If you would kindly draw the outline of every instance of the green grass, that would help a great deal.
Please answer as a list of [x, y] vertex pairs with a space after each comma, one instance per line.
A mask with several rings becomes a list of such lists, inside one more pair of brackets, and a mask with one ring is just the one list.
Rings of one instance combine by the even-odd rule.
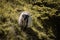
[[[29, 1], [27, 0], [25, 1], [25, 0], [4, 0], [4, 1], [3, 0], [0, 0], [0, 35], [2, 35], [2, 37], [0, 39], [4, 39], [4, 40], [16, 40], [19, 39], [19, 40], [29, 40], [29, 38], [32, 34], [31, 35], [30, 34], [28, 35], [28, 33], [25, 32], [21, 32], [21, 28], [19, 27], [19, 25], [18, 25], [18, 18], [19, 18], [20, 14], [22, 11], [29, 11], [31, 15], [32, 18], [32, 26], [30, 28], [32, 30], [31, 33], [33, 32], [35, 32], [36, 34], [35, 34], [38, 37], [38, 39], [43, 40], [44, 39], [44, 40], [54, 40], [57, 37], [55, 35], [56, 32], [54, 31], [57, 26], [56, 22], [54, 21], [54, 17], [60, 17], [60, 14], [59, 13], [56, 13], [56, 11], [60, 11], [58, 10], [60, 6], [60, 4], [59, 3], [60, 1], [59, 0], [56, 0], [55, 1], [53, 0], [53, 1], [50, 1], [50, 0], [44, 0], [44, 2], [47, 2], [47, 4], [48, 4], [47, 6], [43, 2], [41, 2], [42, 0], [35, 0], [35, 1], [31, 0]], [[56, 7], [53, 7], [52, 8], [50, 7], [51, 5], [50, 4], [57, 5]], [[42, 3], [40, 6], [38, 5], [39, 3]], [[38, 3], [38, 4], [35, 4], [35, 3]], [[49, 4], [50, 6], [48, 6]], [[39, 2], [39, 3], [38, 3]], [[35, 5], [34, 4], [35, 4]], [[57, 20], [58, 21], [58, 20]], [[34, 34], [34, 33], [33, 33]], [[31, 38], [30, 39], [31, 39]]]

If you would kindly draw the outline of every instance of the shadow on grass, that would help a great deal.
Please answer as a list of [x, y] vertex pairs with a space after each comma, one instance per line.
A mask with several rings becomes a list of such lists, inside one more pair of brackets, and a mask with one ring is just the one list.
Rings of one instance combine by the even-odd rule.
[[26, 33], [28, 38], [26, 39], [29, 40], [40, 40], [38, 37], [36, 32], [35, 32], [30, 28], [25, 28], [22, 30]]

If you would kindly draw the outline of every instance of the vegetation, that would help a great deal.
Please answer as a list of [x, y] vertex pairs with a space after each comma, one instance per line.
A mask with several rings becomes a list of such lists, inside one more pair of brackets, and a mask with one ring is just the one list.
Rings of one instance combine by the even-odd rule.
[[[60, 21], [60, 0], [0, 0], [0, 40], [55, 40], [56, 39], [56, 35], [57, 31], [56, 32], [57, 28], [59, 30], [60, 23], [59, 19]], [[32, 26], [28, 29], [22, 32], [20, 26], [18, 24], [18, 19], [20, 15], [20, 13], [23, 11], [29, 11], [31, 15], [32, 19]]]

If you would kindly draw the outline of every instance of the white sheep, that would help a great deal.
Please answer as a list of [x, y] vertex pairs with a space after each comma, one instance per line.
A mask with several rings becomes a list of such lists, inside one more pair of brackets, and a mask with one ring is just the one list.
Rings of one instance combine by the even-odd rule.
[[32, 19], [30, 13], [26, 11], [23, 11], [20, 15], [19, 19], [18, 20], [18, 24], [23, 28], [27, 28], [31, 26], [31, 23]]

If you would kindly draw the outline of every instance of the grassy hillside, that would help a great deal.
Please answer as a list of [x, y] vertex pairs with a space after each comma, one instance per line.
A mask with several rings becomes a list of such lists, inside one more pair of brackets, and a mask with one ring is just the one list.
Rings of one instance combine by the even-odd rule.
[[[0, 0], [0, 39], [3, 40], [55, 40], [56, 39], [56, 35], [57, 31], [55, 30], [59, 29], [60, 24], [59, 26], [60, 22], [59, 19], [60, 21], [60, 0]], [[28, 29], [22, 32], [20, 26], [18, 24], [18, 20], [19, 16], [22, 11], [29, 11], [31, 15], [32, 19], [32, 26]]]

